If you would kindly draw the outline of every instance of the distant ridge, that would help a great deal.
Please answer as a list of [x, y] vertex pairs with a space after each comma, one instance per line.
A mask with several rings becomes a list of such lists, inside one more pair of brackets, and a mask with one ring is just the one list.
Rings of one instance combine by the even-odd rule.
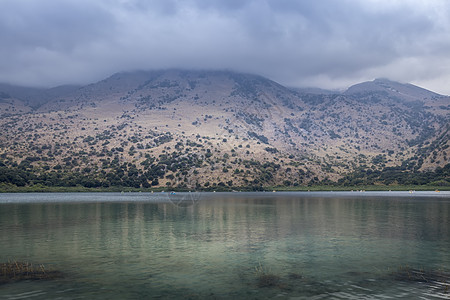
[[339, 94], [342, 92], [330, 90], [318, 88], [310, 87], [308, 88], [290, 88], [293, 90], [301, 93], [314, 94], [330, 95], [333, 94]]
[[431, 99], [440, 95], [436, 93], [414, 85], [410, 84], [405, 84], [393, 81], [383, 78], [379, 78], [372, 81], [360, 83], [352, 86], [345, 91], [344, 94], [349, 95], [357, 95], [363, 93], [379, 93], [381, 92], [386, 93], [390, 97], [396, 97], [408, 101], [414, 101], [418, 100]]
[[[0, 83], [0, 93], [2, 93], [24, 101], [31, 106], [36, 107], [55, 99], [72, 95], [77, 92], [80, 93], [90, 93], [101, 90], [102, 85], [110, 85], [111, 90], [120, 91], [127, 91], [132, 88], [141, 85], [150, 79], [169, 74], [213, 74], [217, 75], [222, 74], [239, 74], [243, 76], [253, 76], [263, 80], [270, 80], [258, 75], [239, 73], [225, 70], [207, 71], [198, 70], [194, 71], [173, 69], [167, 70], [143, 70], [118, 72], [103, 80], [83, 86], [75, 85], [64, 85], [52, 88], [37, 88]], [[368, 81], [353, 85], [343, 92], [312, 87], [304, 88], [290, 88], [292, 91], [309, 94], [324, 95], [342, 94], [347, 95], [358, 95], [362, 93], [388, 93], [390, 97], [396, 97], [404, 100], [411, 101], [427, 99], [431, 99], [442, 95], [408, 83], [401, 83], [384, 78], [377, 78], [372, 81]], [[120, 86], [114, 86], [114, 82], [119, 83], [120, 81]]]

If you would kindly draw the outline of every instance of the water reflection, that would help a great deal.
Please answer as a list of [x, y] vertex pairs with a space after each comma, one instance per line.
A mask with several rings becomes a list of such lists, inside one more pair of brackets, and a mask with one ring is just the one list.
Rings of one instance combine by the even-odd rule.
[[[266, 269], [279, 275], [290, 290], [281, 290], [287, 295], [302, 295], [302, 288], [291, 287], [291, 280], [298, 274], [311, 280], [309, 294], [339, 292], [346, 283], [361, 280], [375, 280], [387, 274], [388, 270], [403, 265], [427, 266], [440, 269], [450, 267], [450, 242], [449, 201], [445, 199], [419, 199], [372, 197], [306, 197], [299, 195], [224, 194], [218, 195], [209, 194], [191, 205], [175, 205], [170, 202], [139, 201], [135, 202], [101, 202], [0, 204], [0, 253], [2, 261], [12, 258], [54, 265], [68, 271], [76, 293], [84, 292], [92, 296], [101, 288], [110, 291], [112, 297], [126, 296], [127, 287], [145, 295], [171, 295], [175, 297], [179, 293], [213, 294], [218, 297], [270, 295], [280, 293], [280, 289], [271, 292], [259, 290], [255, 283], [255, 267], [262, 264]], [[371, 290], [368, 294], [382, 292], [387, 286], [381, 286], [378, 291]]]

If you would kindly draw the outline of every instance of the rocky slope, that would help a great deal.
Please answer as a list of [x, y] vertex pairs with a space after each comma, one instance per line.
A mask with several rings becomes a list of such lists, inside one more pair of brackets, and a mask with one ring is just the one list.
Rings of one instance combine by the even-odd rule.
[[250, 186], [256, 188], [273, 185], [301, 185], [336, 182], [343, 184], [380, 183], [431, 183], [448, 184], [449, 128], [450, 98], [415, 86], [380, 79], [355, 85], [343, 93], [315, 90], [293, 90], [259, 76], [222, 71], [199, 71], [164, 70], [119, 73], [99, 82], [82, 87], [67, 86], [50, 89], [34, 89], [0, 85], [0, 166], [4, 171], [0, 178], [0, 182], [21, 185], [29, 184], [103, 186], [116, 185], [140, 187], [159, 186], [197, 188], [210, 188], [220, 186]]

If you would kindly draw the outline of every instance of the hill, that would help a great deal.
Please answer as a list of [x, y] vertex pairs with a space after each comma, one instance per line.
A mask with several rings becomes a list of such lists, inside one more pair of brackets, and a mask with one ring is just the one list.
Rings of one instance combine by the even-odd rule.
[[50, 89], [37, 89], [0, 85], [0, 166], [2, 172], [0, 182], [17, 185], [73, 186], [80, 185], [88, 187], [107, 186], [210, 188], [246, 186], [256, 190], [266, 186], [281, 185], [290, 186], [324, 184], [448, 184], [449, 118], [450, 98], [412, 85], [380, 79], [355, 85], [342, 93], [309, 89], [290, 89], [260, 76], [223, 71], [160, 70], [117, 73], [102, 81], [84, 86], [67, 86]]

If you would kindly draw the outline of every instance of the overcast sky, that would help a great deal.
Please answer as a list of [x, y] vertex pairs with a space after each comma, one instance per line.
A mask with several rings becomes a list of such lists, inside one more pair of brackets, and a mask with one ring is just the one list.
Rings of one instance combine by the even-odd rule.
[[226, 69], [262, 75], [287, 86], [312, 86], [334, 89], [343, 89], [356, 83], [382, 77], [403, 82], [410, 82], [440, 93], [450, 95], [450, 1], [444, 0], [310, 0], [90, 0], [0, 0], [0, 82], [38, 86], [89, 83], [103, 79], [116, 72], [140, 69], [180, 68], [191, 69]]

